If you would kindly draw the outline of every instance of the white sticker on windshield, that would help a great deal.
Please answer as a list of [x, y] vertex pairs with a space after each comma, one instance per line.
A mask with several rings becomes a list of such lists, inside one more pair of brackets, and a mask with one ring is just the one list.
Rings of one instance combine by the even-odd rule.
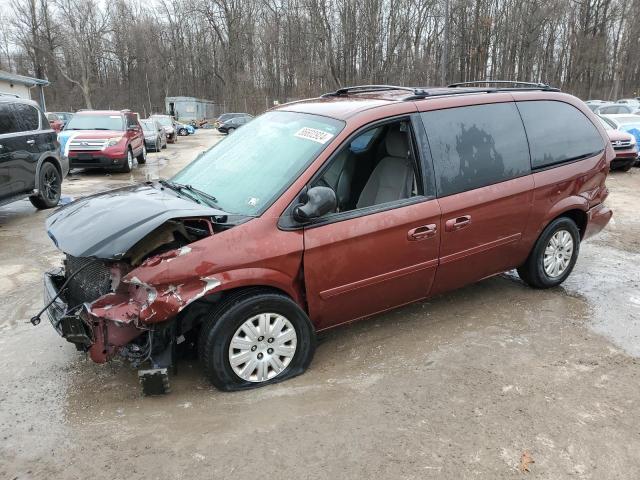
[[327, 143], [334, 135], [314, 128], [304, 127], [294, 134], [296, 137], [311, 140], [321, 144]]

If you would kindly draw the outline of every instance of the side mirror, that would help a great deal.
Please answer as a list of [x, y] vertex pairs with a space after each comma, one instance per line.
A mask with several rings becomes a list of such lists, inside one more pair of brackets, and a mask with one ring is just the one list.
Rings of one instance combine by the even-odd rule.
[[314, 219], [319, 218], [326, 214], [336, 210], [337, 206], [337, 198], [334, 190], [328, 187], [320, 186], [309, 188], [306, 193], [304, 202], [294, 207], [293, 214], [294, 218], [299, 222], [307, 222]]

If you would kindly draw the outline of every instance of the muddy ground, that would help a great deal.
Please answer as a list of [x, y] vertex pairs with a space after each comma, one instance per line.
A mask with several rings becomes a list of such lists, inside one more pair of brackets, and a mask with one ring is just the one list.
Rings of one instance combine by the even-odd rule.
[[[330, 479], [390, 478], [409, 479], [486, 479], [519, 478], [636, 479], [640, 474], [640, 220], [640, 168], [628, 173], [613, 173], [608, 180], [615, 217], [604, 233], [583, 245], [575, 271], [563, 287], [539, 292], [524, 286], [514, 273], [505, 275], [332, 332], [322, 338], [314, 361], [307, 374], [273, 387], [239, 393], [220, 393], [203, 380], [197, 362], [182, 360], [171, 394], [160, 398], [142, 398], [135, 371], [122, 364], [95, 366], [57, 335], [46, 320], [36, 328], [25, 322], [42, 306], [41, 273], [59, 262], [60, 257], [43, 229], [46, 212], [36, 212], [26, 200], [0, 209], [0, 479], [136, 479], [227, 478]], [[64, 182], [64, 194], [75, 197], [144, 179], [170, 175], [220, 137], [211, 132], [201, 131], [158, 154], [151, 154], [148, 163], [129, 174], [77, 173]], [[525, 452], [535, 463], [521, 462]], [[519, 471], [528, 464], [529, 474]]]

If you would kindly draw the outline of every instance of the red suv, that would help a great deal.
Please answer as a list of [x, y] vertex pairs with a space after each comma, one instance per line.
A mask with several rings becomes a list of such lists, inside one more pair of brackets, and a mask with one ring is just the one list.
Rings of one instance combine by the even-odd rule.
[[316, 333], [459, 287], [514, 268], [534, 289], [559, 286], [574, 268], [581, 242], [603, 229], [613, 214], [603, 203], [608, 194], [605, 181], [614, 152], [601, 123], [582, 101], [544, 85], [527, 84], [512, 88], [486, 88], [458, 84], [445, 88], [422, 89], [382, 86], [344, 88], [319, 98], [283, 105], [260, 116], [198, 158], [170, 180], [147, 183], [81, 199], [56, 211], [47, 221], [48, 235], [67, 256], [63, 267], [45, 274], [47, 309], [55, 330], [98, 363], [119, 355], [144, 368], [139, 375], [147, 392], [164, 391], [178, 344], [196, 344], [206, 376], [220, 389], [235, 390], [267, 385], [302, 373], [313, 359]]
[[133, 166], [135, 157], [140, 165], [146, 163], [146, 150], [143, 131], [136, 114], [128, 110], [116, 111], [107, 111], [87, 110], [77, 112], [65, 126], [59, 137], [63, 156], [68, 157], [71, 168], [116, 168], [123, 172], [130, 172]]

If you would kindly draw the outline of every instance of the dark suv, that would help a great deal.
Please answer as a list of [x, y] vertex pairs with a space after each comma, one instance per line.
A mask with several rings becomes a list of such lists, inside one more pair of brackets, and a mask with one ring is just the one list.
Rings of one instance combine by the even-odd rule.
[[50, 126], [45, 116], [36, 103], [28, 100], [24, 100], [13, 96], [0, 94], [0, 206], [27, 196], [35, 207], [41, 209], [55, 207], [60, 198], [62, 180], [68, 172], [68, 162], [59, 160], [58, 145], [55, 132]]
[[239, 114], [235, 116], [227, 119], [222, 122], [217, 129], [219, 132], [227, 134], [233, 133], [235, 130], [241, 127], [253, 119], [252, 115], [246, 114]]
[[317, 98], [284, 105], [265, 113], [204, 153], [169, 180], [145, 183], [81, 199], [56, 211], [47, 221], [48, 236], [67, 255], [63, 266], [45, 276], [47, 307], [56, 331], [101, 364], [117, 355], [151, 368], [140, 373], [144, 385], [164, 385], [178, 343], [197, 344], [204, 373], [221, 389], [238, 390], [275, 383], [303, 372], [312, 360], [316, 333], [455, 289], [514, 268], [526, 284], [539, 289], [560, 285], [570, 274], [578, 258], [581, 242], [601, 231], [613, 214], [603, 202], [609, 194], [605, 182], [615, 152], [601, 123], [581, 100], [544, 85], [528, 84], [515, 88], [458, 85], [425, 89], [383, 86], [348, 87]]
[[123, 172], [132, 171], [134, 156], [140, 165], [146, 163], [147, 152], [145, 147], [143, 131], [136, 114], [128, 110], [112, 111], [85, 110], [77, 112], [67, 124], [59, 136], [62, 149], [62, 155], [69, 158], [70, 168], [116, 168]]

